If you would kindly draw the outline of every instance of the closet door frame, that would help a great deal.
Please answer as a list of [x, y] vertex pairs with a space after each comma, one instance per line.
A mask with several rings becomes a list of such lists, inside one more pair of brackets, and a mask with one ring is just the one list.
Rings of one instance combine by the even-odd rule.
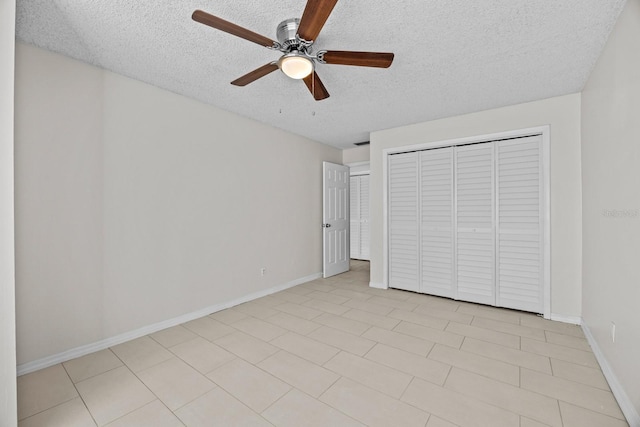
[[385, 289], [389, 287], [389, 183], [389, 156], [401, 153], [441, 147], [464, 145], [537, 135], [542, 135], [542, 185], [544, 189], [544, 194], [542, 199], [543, 225], [543, 306], [543, 316], [547, 319], [551, 319], [551, 278], [550, 269], [551, 265], [550, 226], [550, 126], [542, 126], [476, 136], [429, 142], [408, 143], [407, 145], [383, 150], [382, 172], [383, 186], [383, 282], [381, 288]]

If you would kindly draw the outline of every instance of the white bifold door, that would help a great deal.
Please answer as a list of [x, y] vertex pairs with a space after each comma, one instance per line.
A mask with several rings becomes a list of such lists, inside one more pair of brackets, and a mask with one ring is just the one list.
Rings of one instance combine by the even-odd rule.
[[455, 297], [454, 256], [454, 237], [453, 160], [453, 147], [448, 147], [443, 149], [423, 151], [419, 153], [420, 171], [420, 223], [421, 275], [420, 292], [447, 297]]
[[541, 313], [544, 308], [544, 265], [542, 136], [527, 137], [389, 155], [388, 173], [389, 287], [397, 288], [462, 300]]
[[369, 175], [350, 176], [350, 257], [354, 259], [370, 260], [370, 237], [369, 214]]

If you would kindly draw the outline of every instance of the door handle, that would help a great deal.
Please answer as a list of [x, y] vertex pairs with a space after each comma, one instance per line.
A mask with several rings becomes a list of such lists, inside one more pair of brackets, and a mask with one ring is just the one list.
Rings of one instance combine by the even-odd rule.
[[330, 228], [331, 226], [331, 224], [323, 224], [323, 226], [322, 224], [323, 228]]

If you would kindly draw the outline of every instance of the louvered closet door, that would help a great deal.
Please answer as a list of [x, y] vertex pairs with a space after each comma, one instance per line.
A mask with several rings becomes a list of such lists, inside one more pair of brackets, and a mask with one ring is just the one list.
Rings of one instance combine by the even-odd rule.
[[494, 250], [494, 190], [493, 167], [493, 143], [482, 143], [455, 148], [456, 158], [456, 228], [457, 266], [456, 270], [457, 294], [458, 299], [486, 304], [495, 305]]
[[360, 176], [359, 185], [360, 183], [359, 196], [360, 202], [359, 206], [360, 218], [360, 259], [366, 260], [370, 260], [370, 237], [369, 214], [370, 193], [369, 188], [370, 179], [369, 175]]
[[541, 313], [543, 309], [543, 234], [542, 195], [543, 191], [542, 168], [542, 136], [534, 136], [515, 140], [496, 142], [497, 204], [498, 208], [497, 223], [497, 305], [512, 308]]
[[358, 192], [359, 184], [359, 176], [351, 176], [350, 179], [350, 258], [358, 259], [360, 256], [360, 233], [359, 190]]
[[419, 278], [418, 211], [418, 152], [389, 155], [388, 179], [389, 185], [388, 193], [389, 213], [389, 287], [414, 291], [419, 291]]
[[454, 260], [453, 221], [453, 147], [447, 147], [420, 152], [420, 186], [421, 202], [420, 206], [421, 234], [421, 270], [422, 274], [420, 292], [447, 297], [454, 297]]

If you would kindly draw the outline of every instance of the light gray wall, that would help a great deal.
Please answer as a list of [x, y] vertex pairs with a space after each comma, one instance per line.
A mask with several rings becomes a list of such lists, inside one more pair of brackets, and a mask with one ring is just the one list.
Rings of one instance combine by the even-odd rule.
[[[17, 214], [18, 364], [26, 363], [257, 292], [320, 272], [322, 257], [321, 211], [322, 161], [341, 162], [341, 151], [133, 80], [27, 45], [17, 44], [16, 162]], [[260, 267], [267, 267], [266, 276], [260, 276]]]
[[[604, 50], [583, 91], [582, 99], [583, 245], [583, 319], [603, 354], [626, 393], [635, 410], [635, 421], [640, 423], [640, 369], [640, 311], [637, 306], [640, 301], [640, 104], [640, 0], [629, 0]], [[611, 322], [616, 323], [616, 341], [612, 343]]]
[[580, 94], [575, 94], [423, 123], [372, 133], [371, 144], [371, 282], [383, 284], [383, 188], [382, 165], [383, 149], [495, 133], [546, 125], [550, 125], [551, 249], [551, 313], [558, 318], [579, 322], [581, 314], [581, 182], [580, 159]]
[[16, 360], [14, 270], [14, 180], [13, 169], [14, 149], [13, 145], [14, 137], [14, 54], [15, 32], [15, 0], [0, 0], [0, 426], [11, 427], [17, 425], [16, 382]]
[[342, 154], [343, 156], [343, 164], [348, 164], [355, 163], [366, 162], [370, 161], [370, 145], [365, 145], [343, 150]]
[[99, 70], [35, 48], [18, 44], [16, 51], [16, 250], [16, 290], [18, 339], [18, 362], [23, 363], [83, 344], [96, 341], [103, 337], [102, 210], [103, 203], [102, 114], [103, 73]]

